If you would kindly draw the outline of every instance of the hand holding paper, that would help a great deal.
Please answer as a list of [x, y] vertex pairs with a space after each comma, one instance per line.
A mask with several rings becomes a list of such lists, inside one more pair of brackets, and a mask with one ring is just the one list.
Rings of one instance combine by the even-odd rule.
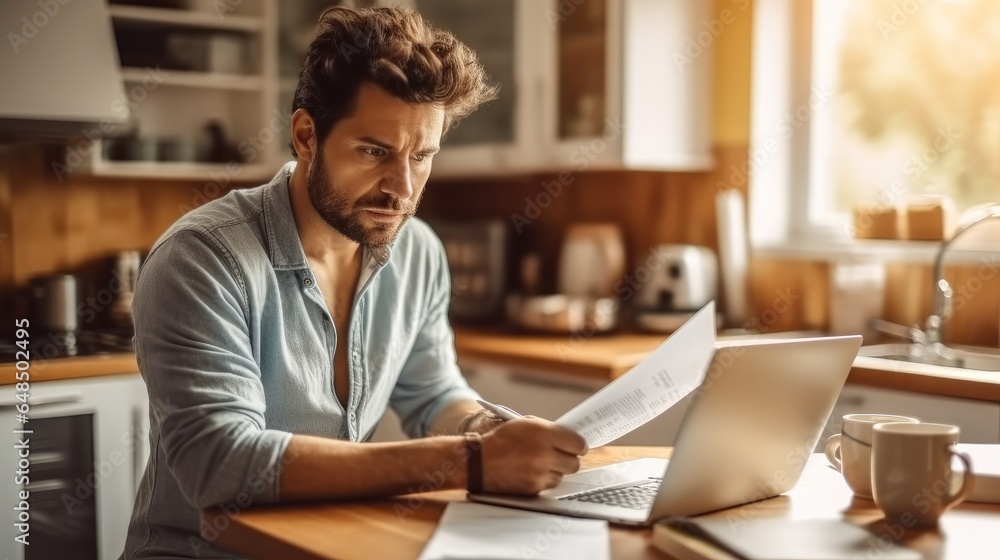
[[714, 302], [710, 302], [689, 320], [647, 358], [626, 373], [556, 420], [556, 424], [572, 429], [583, 435], [591, 449], [604, 445], [630, 432], [655, 418], [693, 391], [702, 381], [711, 362], [715, 349], [716, 316]]

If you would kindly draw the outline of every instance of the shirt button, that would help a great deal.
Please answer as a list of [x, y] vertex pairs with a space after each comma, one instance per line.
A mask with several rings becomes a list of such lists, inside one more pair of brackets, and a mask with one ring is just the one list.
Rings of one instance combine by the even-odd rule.
[[310, 276], [309, 278], [308, 276], [304, 278], [304, 285], [307, 287], [312, 287], [313, 283], [313, 281]]
[[351, 423], [355, 423], [356, 421], [356, 415], [354, 412], [350, 412], [349, 414], [349, 418]]

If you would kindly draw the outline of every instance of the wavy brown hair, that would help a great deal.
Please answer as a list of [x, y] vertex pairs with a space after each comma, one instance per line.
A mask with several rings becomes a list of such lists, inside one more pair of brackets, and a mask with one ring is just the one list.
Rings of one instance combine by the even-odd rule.
[[[316, 38], [308, 47], [293, 100], [292, 110], [305, 109], [315, 121], [318, 144], [322, 144], [336, 122], [350, 114], [354, 107], [358, 89], [363, 82], [371, 82], [406, 102], [419, 104], [428, 103], [440, 105], [445, 111], [444, 132], [486, 102], [496, 98], [498, 87], [487, 84], [485, 72], [475, 53], [449, 32], [433, 28], [414, 11], [397, 8], [377, 8], [358, 10], [341, 7], [331, 7], [324, 11], [318, 22]], [[298, 156], [290, 142], [292, 154]]]

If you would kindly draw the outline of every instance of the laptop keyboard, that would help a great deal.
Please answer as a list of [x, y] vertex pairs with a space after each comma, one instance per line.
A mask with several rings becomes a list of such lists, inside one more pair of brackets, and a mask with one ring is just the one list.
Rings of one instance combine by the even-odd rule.
[[639, 510], [651, 508], [657, 494], [661, 479], [654, 479], [649, 482], [631, 486], [599, 489], [562, 497], [558, 500], [570, 500], [616, 506]]

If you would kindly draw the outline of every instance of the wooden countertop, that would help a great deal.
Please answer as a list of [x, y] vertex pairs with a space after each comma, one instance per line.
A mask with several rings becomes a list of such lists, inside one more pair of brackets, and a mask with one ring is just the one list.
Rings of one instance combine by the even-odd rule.
[[[30, 364], [30, 383], [118, 374], [135, 373], [139, 371], [134, 353], [114, 353], [101, 355], [48, 359], [31, 359]], [[18, 381], [15, 375], [17, 370], [15, 363], [2, 363], [0, 367], [0, 385], [14, 384]]]
[[665, 340], [666, 335], [637, 333], [597, 335], [591, 337], [551, 335], [518, 334], [500, 331], [471, 330], [455, 328], [457, 354], [461, 360], [479, 360], [502, 364], [506, 366], [533, 369], [551, 370], [609, 381], [619, 377], [642, 360]]
[[[536, 335], [456, 328], [456, 347], [459, 358], [465, 363], [483, 362], [534, 371], [547, 371], [582, 376], [599, 381], [608, 382], [617, 378], [642, 360], [664, 340], [666, 336], [657, 334], [627, 333], [581, 337]], [[857, 357], [847, 383], [920, 393], [1000, 403], [1000, 374], [864, 357]], [[47, 360], [37, 359], [31, 362], [31, 381], [35, 382], [138, 372], [135, 355], [129, 353], [112, 354]], [[15, 363], [0, 364], [0, 385], [15, 383]]]
[[[342, 503], [328, 502], [240, 508], [234, 504], [226, 511], [211, 509], [202, 512], [202, 535], [217, 545], [253, 560], [287, 559], [294, 560], [412, 559], [417, 557], [436, 528], [439, 519], [448, 503], [465, 499], [465, 491], [450, 490], [405, 496], [393, 499], [361, 501]], [[738, 524], [757, 517], [782, 518], [792, 520], [837, 517], [864, 527], [874, 533], [871, 547], [884, 541], [879, 536], [918, 550], [929, 560], [981, 558], [987, 542], [1000, 531], [1000, 505], [964, 503], [942, 516], [939, 529], [930, 530], [904, 529], [898, 524], [887, 522], [872, 500], [854, 498], [840, 474], [829, 467], [823, 454], [813, 454], [799, 483], [786, 495], [708, 514]], [[651, 545], [651, 530], [612, 527], [610, 531], [611, 557], [615, 559], [665, 559], [669, 557]], [[657, 447], [603, 447], [588, 454], [581, 462], [585, 468], [641, 457], [669, 457], [672, 449]], [[882, 549], [868, 550], [870, 557], [882, 556]]]
[[[574, 374], [606, 381], [614, 380], [642, 360], [665, 339], [667, 335], [632, 333], [573, 337], [567, 336], [539, 335], [461, 328], [455, 328], [458, 357], [464, 362], [486, 362], [514, 368]], [[1000, 374], [874, 358], [857, 357], [847, 383], [936, 395], [996, 402], [1000, 402]]]

